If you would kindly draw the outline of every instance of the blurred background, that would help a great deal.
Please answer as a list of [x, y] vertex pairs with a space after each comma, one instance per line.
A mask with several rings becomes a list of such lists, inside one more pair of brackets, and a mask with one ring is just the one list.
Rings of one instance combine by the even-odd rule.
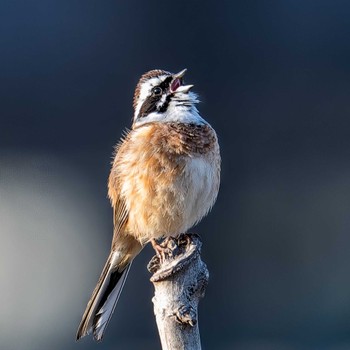
[[222, 184], [218, 202], [209, 216], [194, 229], [203, 238], [203, 258], [209, 268], [211, 277], [206, 296], [200, 304], [200, 329], [204, 349], [265, 350], [350, 349], [350, 117], [350, 3], [344, 0], [224, 1], [179, 1], [1, 0], [0, 5], [0, 340], [2, 350], [83, 349], [160, 349], [151, 300], [153, 289], [146, 266], [153, 253], [148, 246], [136, 260], [102, 344], [96, 344], [89, 337], [75, 344], [75, 333], [83, 312], [109, 251], [112, 228], [112, 213], [105, 193], [113, 147], [131, 122], [133, 90], [141, 74], [155, 68], [177, 71], [188, 67], [187, 80], [201, 96], [200, 112], [218, 131], [222, 152]]

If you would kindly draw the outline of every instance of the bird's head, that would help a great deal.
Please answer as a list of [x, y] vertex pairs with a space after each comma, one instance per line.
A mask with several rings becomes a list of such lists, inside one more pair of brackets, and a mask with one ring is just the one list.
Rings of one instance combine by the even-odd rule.
[[197, 120], [202, 123], [202, 119], [199, 115], [195, 105], [198, 102], [197, 95], [190, 91], [193, 85], [184, 85], [183, 77], [187, 69], [185, 69], [175, 74], [161, 70], [152, 70], [142, 75], [138, 83], [135, 91], [133, 104], [134, 110], [133, 129], [145, 124], [157, 122], [189, 122], [196, 123]]

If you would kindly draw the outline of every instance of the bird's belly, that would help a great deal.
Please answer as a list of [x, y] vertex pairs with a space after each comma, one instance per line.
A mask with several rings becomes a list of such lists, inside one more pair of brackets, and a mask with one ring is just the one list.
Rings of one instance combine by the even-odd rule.
[[157, 164], [145, 164], [138, 167], [139, 171], [135, 172], [124, 183], [123, 192], [129, 212], [127, 227], [128, 232], [143, 242], [147, 241], [152, 238], [159, 238], [165, 236], [175, 236], [186, 231], [199, 221], [210, 209], [214, 203], [217, 195], [219, 182], [217, 166], [205, 156], [197, 156], [192, 158], [187, 157], [179, 163], [170, 162], [166, 164], [162, 163], [162, 167]]

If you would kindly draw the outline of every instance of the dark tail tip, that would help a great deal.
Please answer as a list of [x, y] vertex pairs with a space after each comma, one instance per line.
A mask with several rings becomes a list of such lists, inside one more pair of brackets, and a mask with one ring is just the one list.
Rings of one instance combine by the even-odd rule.
[[79, 328], [76, 335], [75, 340], [77, 342], [83, 337], [84, 337], [85, 334], [83, 334], [82, 330]]

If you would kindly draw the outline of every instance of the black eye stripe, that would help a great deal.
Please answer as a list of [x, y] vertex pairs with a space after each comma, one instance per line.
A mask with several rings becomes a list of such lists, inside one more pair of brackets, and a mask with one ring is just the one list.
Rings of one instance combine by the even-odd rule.
[[157, 85], [164, 91], [169, 88], [169, 86], [173, 78], [171, 77], [173, 76], [171, 76], [167, 77], [161, 84]]
[[162, 95], [152, 95], [147, 98], [142, 105], [139, 113], [138, 118], [142, 118], [151, 113], [156, 111], [157, 109], [157, 103], [161, 98]]

